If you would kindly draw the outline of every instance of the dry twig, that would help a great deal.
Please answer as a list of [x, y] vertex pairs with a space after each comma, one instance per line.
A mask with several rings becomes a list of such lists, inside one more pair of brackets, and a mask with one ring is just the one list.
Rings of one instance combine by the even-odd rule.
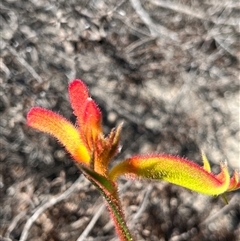
[[21, 65], [28, 70], [28, 71], [32, 76], [33, 78], [37, 80], [38, 83], [42, 83], [43, 81], [43, 80], [40, 76], [26, 61], [26, 60], [21, 57], [14, 48], [9, 45], [8, 46], [4, 41], [4, 44], [6, 44], [6, 48], [10, 51], [13, 56], [15, 56]]
[[10, 235], [11, 233], [15, 228], [20, 220], [24, 217], [25, 217], [26, 213], [25, 209], [24, 211], [21, 212], [17, 215], [15, 217], [12, 221], [7, 230], [7, 231], [5, 235], [6, 238], [10, 238]]
[[[238, 25], [238, 23], [237, 18], [235, 22], [233, 18], [232, 22], [230, 19], [225, 19], [221, 21], [220, 20], [207, 15], [202, 11], [198, 8], [199, 9], [194, 9], [185, 5], [177, 3], [178, 4], [169, 1], [155, 0], [151, 0], [151, 2], [157, 6], [164, 8], [169, 9], [176, 12], [190, 16], [193, 18], [196, 18], [205, 21], [210, 21], [214, 23], [215, 24], [219, 24], [230, 25], [234, 26]], [[224, 8], [225, 8], [225, 6], [221, 6]]]
[[70, 188], [69, 188], [63, 193], [57, 197], [52, 198], [41, 206], [36, 209], [31, 217], [30, 217], [25, 225], [20, 238], [20, 241], [24, 241], [27, 240], [27, 239], [29, 232], [30, 229], [33, 224], [44, 211], [58, 203], [67, 198], [74, 192], [78, 191], [79, 187], [79, 185], [82, 181], [84, 178], [82, 174], [72, 185]]
[[142, 214], [145, 210], [147, 206], [149, 199], [149, 195], [150, 195], [153, 188], [151, 184], [150, 183], [145, 191], [143, 200], [139, 209], [135, 215], [134, 214], [133, 219], [132, 226]]
[[78, 241], [84, 241], [85, 239], [91, 231], [99, 218], [100, 218], [101, 215], [105, 209], [105, 205], [103, 204], [101, 205], [97, 208], [98, 210], [93, 217], [87, 226], [84, 230], [84, 231], [79, 237], [77, 240]]
[[156, 25], [152, 20], [148, 13], [144, 10], [139, 0], [132, 0], [130, 1], [132, 6], [135, 10], [138, 15], [149, 29], [150, 32], [153, 37], [156, 37], [163, 36], [168, 39], [170, 38], [170, 39], [174, 41], [178, 41], [178, 35], [174, 32], [158, 24]]
[[239, 198], [240, 196], [237, 192], [229, 202], [228, 205], [226, 205], [220, 210], [216, 213], [208, 217], [201, 223], [200, 222], [200, 226], [205, 226], [211, 223], [218, 218], [223, 216], [223, 215], [228, 213], [232, 210], [234, 210], [238, 208], [239, 204]]

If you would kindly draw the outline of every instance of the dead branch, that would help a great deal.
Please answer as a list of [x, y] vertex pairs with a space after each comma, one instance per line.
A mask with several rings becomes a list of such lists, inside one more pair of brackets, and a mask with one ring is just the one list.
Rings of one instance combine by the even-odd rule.
[[100, 218], [101, 214], [103, 213], [105, 209], [105, 205], [103, 204], [99, 206], [98, 205], [97, 210], [98, 210], [92, 218], [88, 225], [87, 226], [84, 230], [84, 231], [79, 237], [77, 240], [78, 241], [84, 241], [85, 239], [91, 231], [99, 218]]
[[158, 37], [163, 36], [168, 39], [170, 39], [174, 41], [178, 41], [178, 35], [174, 32], [164, 27], [159, 24], [155, 24], [147, 12], [147, 11], [144, 10], [139, 0], [132, 0], [130, 1], [132, 6], [138, 15], [145, 24], [149, 29], [150, 32], [153, 37]]
[[84, 176], [82, 175], [72, 184], [73, 185], [69, 188], [63, 193], [57, 197], [54, 197], [36, 209], [33, 213], [33, 214], [28, 220], [23, 229], [20, 239], [20, 241], [24, 241], [27, 240], [27, 239], [29, 232], [30, 229], [33, 224], [44, 211], [62, 201], [63, 200], [67, 199], [71, 194], [79, 190], [79, 185], [82, 181], [84, 178]]
[[43, 81], [43, 80], [40, 76], [34, 69], [31, 65], [29, 65], [25, 59], [21, 57], [15, 49], [9, 45], [5, 43], [3, 44], [6, 44], [6, 47], [11, 53], [25, 69], [27, 69], [30, 74], [31, 74], [34, 79], [36, 79], [38, 83], [42, 83]]

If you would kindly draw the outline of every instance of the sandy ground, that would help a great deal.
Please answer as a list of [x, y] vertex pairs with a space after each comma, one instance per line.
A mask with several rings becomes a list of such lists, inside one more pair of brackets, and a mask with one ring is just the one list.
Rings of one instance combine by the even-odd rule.
[[[55, 139], [29, 128], [26, 124], [26, 114], [32, 106], [40, 106], [56, 111], [75, 122], [69, 102], [67, 90], [68, 82], [75, 78], [82, 78], [89, 87], [91, 94], [102, 110], [105, 134], [118, 124], [124, 122], [123, 132], [121, 137], [122, 151], [114, 161], [118, 161], [136, 153], [169, 153], [179, 155], [201, 163], [200, 150], [204, 151], [210, 160], [215, 173], [219, 172], [219, 161], [228, 161], [230, 173], [235, 168], [240, 168], [240, 126], [239, 29], [239, 12], [240, 6], [238, 1], [179, 1], [146, 0], [118, 1], [54, 1], [36, 0], [30, 1], [2, 0], [0, 4], [0, 85], [0, 196], [0, 240], [68, 241], [93, 240], [117, 240], [111, 220], [103, 205], [103, 201], [96, 189], [82, 176], [69, 156]], [[199, 241], [240, 241], [240, 192], [228, 193], [229, 205], [225, 205], [221, 198], [207, 197], [164, 182], [151, 182], [144, 180], [130, 181], [124, 178], [119, 181], [121, 198], [129, 225], [137, 240], [162, 241], [182, 241], [186, 240]], [[96, 222], [88, 226], [95, 218]]]

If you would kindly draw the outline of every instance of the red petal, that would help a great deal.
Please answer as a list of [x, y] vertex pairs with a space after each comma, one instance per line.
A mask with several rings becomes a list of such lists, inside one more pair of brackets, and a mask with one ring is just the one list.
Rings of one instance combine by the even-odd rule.
[[69, 85], [69, 94], [71, 105], [77, 118], [78, 122], [79, 125], [81, 126], [85, 124], [83, 121], [83, 117], [85, 110], [86, 102], [89, 97], [87, 86], [80, 80], [78, 79], [74, 79]]
[[[84, 123], [87, 123], [88, 131], [91, 132], [91, 137], [89, 136], [86, 137], [90, 138], [88, 137], [93, 138], [93, 140], [100, 134], [101, 136], [102, 132], [102, 128], [101, 124], [102, 118], [101, 112], [95, 102], [90, 98], [88, 98], [85, 106], [85, 110], [83, 118]], [[89, 132], [88, 134], [90, 134]]]

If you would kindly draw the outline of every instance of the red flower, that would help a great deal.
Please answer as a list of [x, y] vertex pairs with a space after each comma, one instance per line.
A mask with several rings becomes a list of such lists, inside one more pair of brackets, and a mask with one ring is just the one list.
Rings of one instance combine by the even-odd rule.
[[135, 156], [121, 162], [113, 167], [112, 170], [108, 171], [108, 165], [113, 156], [119, 151], [119, 139], [121, 126], [111, 131], [109, 135], [105, 137], [102, 130], [102, 115], [96, 103], [89, 96], [88, 90], [85, 84], [80, 80], [75, 80], [69, 84], [69, 94], [72, 107], [77, 118], [77, 122], [75, 126], [63, 117], [51, 111], [39, 107], [35, 107], [30, 110], [27, 116], [27, 121], [28, 125], [39, 130], [50, 134], [57, 138], [65, 147], [79, 165], [83, 167], [87, 167], [89, 171], [93, 174], [101, 175], [111, 182], [116, 180], [119, 175], [129, 175], [139, 177], [164, 180], [204, 194], [213, 195], [217, 195], [240, 188], [239, 173], [235, 171], [231, 179], [226, 165], [221, 164], [221, 170], [220, 174], [216, 175], [211, 172], [209, 163], [205, 155], [203, 155], [204, 166], [202, 167], [186, 159], [169, 155], [155, 155]]
[[118, 151], [119, 136], [120, 134], [121, 126], [116, 129], [113, 129], [107, 137], [104, 137], [101, 124], [102, 118], [101, 112], [96, 104], [89, 95], [86, 85], [80, 80], [75, 80], [69, 84], [69, 94], [72, 107], [77, 118], [77, 122], [75, 126], [67, 120], [64, 117], [49, 110], [38, 107], [33, 107], [29, 112], [27, 116], [27, 121], [28, 125], [39, 130], [50, 134], [55, 137], [64, 145], [66, 149], [77, 162], [81, 165], [85, 165], [91, 168], [98, 173], [104, 176], [107, 176], [107, 167], [110, 160]]

